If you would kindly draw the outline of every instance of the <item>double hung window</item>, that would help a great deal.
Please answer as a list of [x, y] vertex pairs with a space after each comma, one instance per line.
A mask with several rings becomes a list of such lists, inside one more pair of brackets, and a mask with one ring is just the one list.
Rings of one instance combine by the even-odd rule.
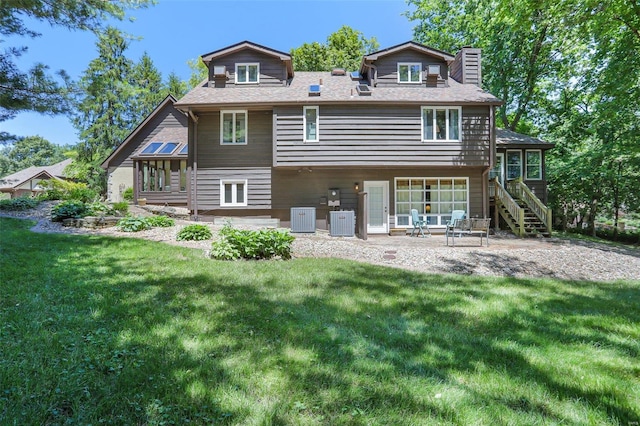
[[507, 180], [511, 180], [523, 177], [522, 176], [522, 150], [507, 150], [506, 155], [506, 168]]
[[221, 137], [220, 135], [221, 144], [247, 144], [247, 111], [235, 111], [223, 110], [221, 113]]
[[525, 179], [530, 180], [542, 180], [542, 155], [541, 150], [526, 150], [526, 174]]
[[428, 107], [422, 107], [422, 141], [460, 141], [461, 129], [461, 107], [448, 108], [444, 107]]

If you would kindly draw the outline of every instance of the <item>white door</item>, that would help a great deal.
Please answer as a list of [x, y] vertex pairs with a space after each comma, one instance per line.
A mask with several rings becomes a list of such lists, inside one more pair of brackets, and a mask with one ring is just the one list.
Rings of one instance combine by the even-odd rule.
[[364, 181], [364, 192], [368, 193], [367, 202], [368, 206], [368, 214], [367, 233], [372, 234], [388, 234], [389, 230], [389, 185], [388, 181]]

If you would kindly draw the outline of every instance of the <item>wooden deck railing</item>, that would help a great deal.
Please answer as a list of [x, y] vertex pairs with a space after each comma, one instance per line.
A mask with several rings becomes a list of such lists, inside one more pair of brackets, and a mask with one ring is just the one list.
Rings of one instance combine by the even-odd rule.
[[524, 236], [524, 210], [515, 201], [508, 192], [499, 182], [496, 177], [493, 180], [495, 191], [496, 203], [502, 204], [509, 212], [516, 223], [512, 224], [508, 219], [507, 221], [515, 234], [519, 236]]

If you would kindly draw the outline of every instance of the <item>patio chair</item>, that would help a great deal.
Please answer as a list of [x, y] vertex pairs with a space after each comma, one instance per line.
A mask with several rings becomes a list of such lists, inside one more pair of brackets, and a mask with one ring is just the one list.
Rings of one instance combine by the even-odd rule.
[[416, 237], [421, 234], [424, 239], [425, 235], [423, 229], [427, 228], [426, 229], [430, 237], [431, 233], [426, 220], [420, 219], [417, 209], [411, 209], [412, 220], [413, 224], [413, 229], [410, 236], [414, 236], [413, 235], [416, 230], [420, 231], [416, 235]]
[[457, 227], [455, 226], [457, 221], [464, 219], [466, 215], [466, 211], [462, 210], [453, 210], [451, 214], [451, 219], [446, 222], [445, 235], [447, 237], [454, 232], [454, 231]]

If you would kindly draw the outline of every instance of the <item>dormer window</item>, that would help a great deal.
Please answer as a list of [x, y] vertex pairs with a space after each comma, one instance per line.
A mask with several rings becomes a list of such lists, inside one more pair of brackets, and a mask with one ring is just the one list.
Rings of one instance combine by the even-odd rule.
[[422, 63], [398, 63], [398, 83], [421, 83]]
[[255, 84], [259, 83], [259, 63], [244, 63], [242, 64], [236, 64], [236, 70], [235, 74], [236, 78], [236, 84]]

